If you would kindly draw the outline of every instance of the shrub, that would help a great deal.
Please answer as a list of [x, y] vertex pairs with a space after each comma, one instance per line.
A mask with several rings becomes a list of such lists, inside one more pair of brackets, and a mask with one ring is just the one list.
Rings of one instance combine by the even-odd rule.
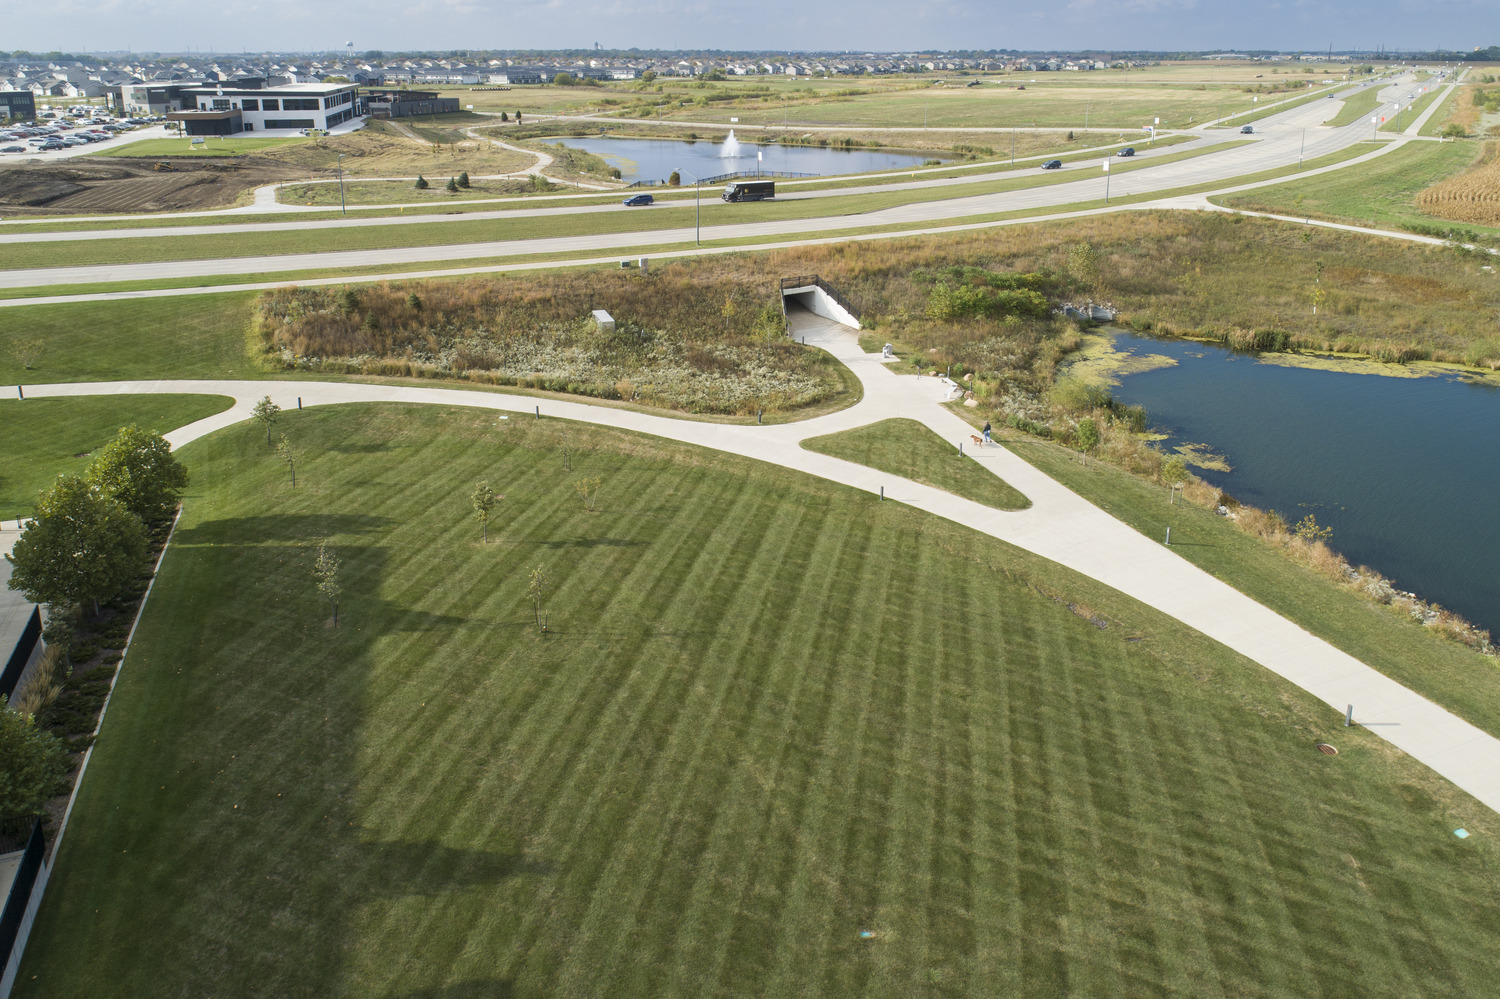
[[466, 171], [460, 173], [457, 179], [457, 186], [464, 189], [469, 189], [471, 186], [470, 178]]
[[420, 173], [414, 185], [415, 188], [419, 190], [425, 190], [431, 186]]
[[450, 192], [456, 192], [459, 190], [459, 186], [456, 180], [452, 177], [450, 177], [446, 185], [446, 190]]

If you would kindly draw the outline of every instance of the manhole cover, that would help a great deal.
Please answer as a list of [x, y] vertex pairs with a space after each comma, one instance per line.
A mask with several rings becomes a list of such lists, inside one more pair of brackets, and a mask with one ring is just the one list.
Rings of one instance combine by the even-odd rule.
[[1331, 745], [1322, 743], [1317, 743], [1316, 748], [1322, 753], [1328, 755], [1337, 755], [1338, 751], [1337, 748]]

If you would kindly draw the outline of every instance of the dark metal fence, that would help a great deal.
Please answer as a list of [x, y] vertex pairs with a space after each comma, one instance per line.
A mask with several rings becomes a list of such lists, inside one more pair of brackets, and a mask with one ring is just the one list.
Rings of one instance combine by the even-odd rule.
[[858, 310], [828, 283], [816, 275], [805, 275], [780, 279], [780, 290], [784, 296], [787, 289], [811, 286], [819, 288], [848, 312], [857, 319], [858, 315]]
[[10, 656], [4, 669], [0, 674], [0, 694], [8, 698], [12, 697], [16, 686], [41, 636], [42, 626], [39, 609], [35, 606], [20, 639]]
[[45, 850], [45, 840], [40, 819], [33, 823], [29, 838], [3, 909], [0, 913], [0, 969], [5, 968], [9, 963], [16, 941], [42, 862]]
[[[699, 185], [710, 185], [736, 179], [746, 179], [751, 180], [772, 178], [795, 179], [817, 178], [819, 174], [778, 171], [762, 171], [758, 173], [738, 171], [725, 174], [699, 178]], [[654, 187], [671, 186], [665, 180], [659, 181], [652, 180], [634, 182], [628, 187]], [[677, 186], [688, 189], [693, 186], [691, 182], [685, 182]]]

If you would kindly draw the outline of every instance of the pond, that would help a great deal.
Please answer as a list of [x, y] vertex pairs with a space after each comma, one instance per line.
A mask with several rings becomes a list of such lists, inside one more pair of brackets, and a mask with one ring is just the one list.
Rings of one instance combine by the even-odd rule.
[[1447, 373], [1423, 377], [1397, 377], [1290, 366], [1205, 345], [1118, 334], [1115, 348], [1128, 353], [1164, 355], [1177, 363], [1122, 377], [1115, 398], [1145, 408], [1151, 424], [1171, 436], [1161, 445], [1169, 451], [1182, 444], [1204, 444], [1225, 458], [1232, 471], [1194, 469], [1201, 477], [1246, 503], [1279, 511], [1292, 524], [1309, 513], [1334, 532], [1330, 543], [1354, 564], [1366, 564], [1392, 579], [1398, 587], [1451, 609], [1496, 634], [1500, 629], [1500, 520], [1494, 516], [1494, 498], [1500, 488], [1500, 389]]
[[624, 181], [665, 181], [674, 170], [683, 171], [683, 184], [692, 184], [688, 173], [707, 178], [733, 173], [777, 172], [827, 176], [920, 166], [929, 160], [943, 158], [940, 153], [773, 145], [757, 146], [754, 142], [737, 139], [732, 131], [724, 142], [597, 137], [564, 139], [565, 145], [601, 156], [611, 165], [620, 169]]

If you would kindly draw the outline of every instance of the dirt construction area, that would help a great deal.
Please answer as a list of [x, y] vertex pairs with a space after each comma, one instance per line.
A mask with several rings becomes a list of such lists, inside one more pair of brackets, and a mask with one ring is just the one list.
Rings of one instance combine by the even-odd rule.
[[220, 160], [159, 160], [110, 157], [107, 161], [76, 158], [54, 164], [39, 164], [0, 169], [0, 207], [6, 217], [90, 214], [118, 212], [134, 213], [188, 211], [228, 207], [247, 202], [255, 186], [308, 177], [308, 169], [251, 156]]

